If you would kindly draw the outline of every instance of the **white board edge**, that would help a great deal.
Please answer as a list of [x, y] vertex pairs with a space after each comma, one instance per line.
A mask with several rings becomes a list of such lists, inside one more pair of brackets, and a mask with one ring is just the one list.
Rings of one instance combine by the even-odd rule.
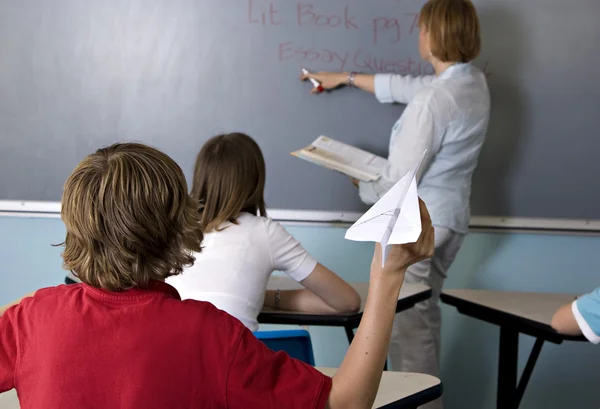
[[[489, 216], [472, 216], [470, 226], [471, 231], [559, 232], [592, 233], [600, 233], [600, 219], [562, 219], [507, 217]], [[310, 225], [347, 226], [355, 222], [363, 214], [358, 212], [299, 210], [275, 209], [267, 209], [270, 217], [287, 225]], [[0, 217], [48, 218], [60, 218], [60, 202], [26, 201], [0, 201]]]
[[581, 232], [600, 233], [600, 219], [564, 219], [558, 218], [554, 219], [548, 218], [533, 218], [511, 217], [485, 216], [472, 216], [470, 223], [470, 228], [474, 230], [486, 229], [507, 230], [544, 232], [542, 231], [561, 232]]

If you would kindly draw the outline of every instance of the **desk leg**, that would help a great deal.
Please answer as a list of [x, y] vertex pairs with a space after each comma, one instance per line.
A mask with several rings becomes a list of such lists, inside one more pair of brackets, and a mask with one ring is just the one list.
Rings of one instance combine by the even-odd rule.
[[350, 326], [346, 326], [344, 327], [349, 343], [350, 344], [351, 344], [353, 340], [354, 336], [354, 328], [353, 328]]
[[516, 391], [515, 404], [514, 404], [516, 409], [519, 406], [532, 373], [537, 360], [539, 356], [544, 343], [544, 339], [538, 338], [535, 343], [523, 373], [520, 380]]
[[498, 371], [497, 409], [516, 409], [516, 398], [518, 354], [518, 332], [510, 328], [505, 327], [501, 327], [500, 332], [499, 362]]

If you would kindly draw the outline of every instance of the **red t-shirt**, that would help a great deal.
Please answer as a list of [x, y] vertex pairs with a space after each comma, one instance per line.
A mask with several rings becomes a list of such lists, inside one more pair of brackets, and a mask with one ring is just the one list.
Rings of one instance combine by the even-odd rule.
[[82, 284], [43, 289], [5, 312], [0, 318], [0, 393], [16, 387], [22, 409], [85, 408], [151, 409], [204, 408], [294, 408], [311, 409], [324, 408], [331, 389], [331, 380], [312, 367], [281, 353], [271, 351], [237, 320], [207, 303], [191, 300], [181, 301], [175, 289], [165, 283], [155, 282], [150, 290], [136, 289], [118, 293], [101, 290]]

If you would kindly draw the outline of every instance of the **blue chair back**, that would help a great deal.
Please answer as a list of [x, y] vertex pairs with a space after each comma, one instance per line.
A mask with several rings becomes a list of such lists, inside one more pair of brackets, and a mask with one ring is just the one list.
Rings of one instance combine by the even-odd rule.
[[300, 360], [310, 365], [314, 366], [315, 364], [312, 345], [310, 335], [308, 331], [301, 329], [297, 330], [258, 331], [253, 334], [275, 352], [284, 351], [293, 358]]

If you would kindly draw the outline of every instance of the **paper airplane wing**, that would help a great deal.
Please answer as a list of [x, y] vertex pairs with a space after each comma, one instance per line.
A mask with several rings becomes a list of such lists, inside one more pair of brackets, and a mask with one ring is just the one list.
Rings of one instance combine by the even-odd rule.
[[382, 265], [384, 265], [391, 244], [401, 244], [414, 242], [418, 240], [422, 228], [420, 218], [420, 214], [416, 176], [426, 153], [425, 150], [416, 166], [401, 179], [351, 227], [346, 231], [345, 239], [357, 241], [369, 241], [380, 242], [382, 246]]
[[345, 235], [345, 239], [356, 241], [370, 241], [379, 242], [385, 234], [387, 228], [392, 217], [392, 212], [387, 213], [372, 217], [369, 221], [359, 224], [355, 224], [348, 229]]
[[357, 241], [371, 241], [380, 242], [386, 234], [386, 230], [394, 217], [394, 212], [410, 181], [407, 174], [376, 203], [356, 222], [347, 230], [345, 237], [347, 239]]
[[[404, 219], [415, 216], [414, 207], [415, 205], [417, 210], [416, 215], [420, 232], [420, 220], [416, 179], [415, 178], [427, 151], [425, 151], [414, 168], [403, 177], [378, 201], [355, 223], [350, 227], [346, 233], [345, 238], [350, 240], [359, 241], [370, 241], [381, 242], [385, 246], [393, 234], [393, 230], [401, 230], [404, 225], [415, 225], [415, 223], [407, 223], [407, 220], [403, 220], [398, 225], [398, 218], [404, 213]], [[411, 206], [403, 213], [402, 209], [407, 198], [408, 192], [413, 189], [411, 196]], [[400, 235], [399, 233], [392, 244], [401, 244], [411, 241], [406, 241], [400, 242]], [[414, 231], [406, 231], [409, 238], [414, 237]]]
[[417, 241], [420, 235], [422, 229], [416, 179], [413, 178], [408, 190], [403, 204], [387, 244], [397, 244], [412, 243]]

